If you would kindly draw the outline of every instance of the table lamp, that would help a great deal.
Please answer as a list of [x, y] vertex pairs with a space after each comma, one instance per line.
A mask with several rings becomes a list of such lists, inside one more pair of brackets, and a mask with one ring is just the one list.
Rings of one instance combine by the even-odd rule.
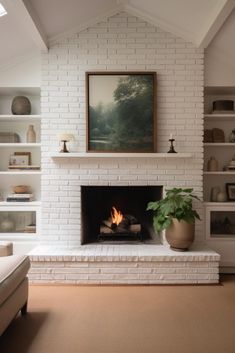
[[58, 138], [60, 142], [63, 142], [63, 145], [61, 151], [60, 149], [60, 153], [69, 153], [69, 149], [68, 151], [66, 143], [72, 140], [74, 140], [74, 135], [72, 134], [66, 133], [62, 133], [58, 135]]

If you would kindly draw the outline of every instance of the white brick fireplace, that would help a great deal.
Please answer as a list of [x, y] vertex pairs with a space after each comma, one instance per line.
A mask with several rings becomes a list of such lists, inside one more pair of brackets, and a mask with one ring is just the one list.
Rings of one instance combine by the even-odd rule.
[[[49, 53], [42, 56], [42, 89], [41, 93], [42, 111], [42, 220], [41, 249], [34, 252], [31, 279], [37, 281], [55, 280], [77, 283], [85, 282], [94, 283], [120, 282], [125, 283], [184, 283], [207, 282], [212, 283], [218, 281], [218, 263], [219, 257], [212, 252], [203, 251], [200, 246], [195, 248], [195, 252], [184, 255], [178, 255], [166, 249], [156, 259], [156, 249], [142, 245], [142, 256], [140, 247], [126, 249], [118, 247], [92, 249], [90, 245], [81, 246], [81, 185], [114, 185], [118, 186], [145, 185], [160, 185], [164, 187], [182, 186], [193, 187], [198, 196], [202, 199], [203, 141], [203, 66], [204, 52], [189, 43], [126, 13], [120, 13], [82, 31], [56, 39], [51, 43]], [[78, 141], [78, 152], [85, 152], [86, 140], [85, 96], [85, 71], [155, 71], [157, 75], [157, 152], [168, 152], [170, 132], [175, 136], [177, 152], [190, 152], [193, 158], [133, 158], [110, 158], [52, 159], [50, 154], [59, 150], [57, 138], [58, 133], [67, 131], [75, 135]], [[202, 220], [196, 224], [196, 242], [204, 242], [203, 215], [203, 207], [199, 204], [197, 208]], [[94, 262], [98, 255], [97, 250], [106, 255]], [[164, 274], [172, 272], [168, 282]], [[164, 258], [166, 262], [165, 271], [160, 272], [164, 265]], [[71, 248], [63, 253], [62, 247]]]

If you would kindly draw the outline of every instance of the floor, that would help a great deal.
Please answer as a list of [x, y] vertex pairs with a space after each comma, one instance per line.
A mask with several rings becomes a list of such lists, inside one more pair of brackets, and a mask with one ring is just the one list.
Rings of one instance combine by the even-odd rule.
[[7, 353], [205, 353], [235, 353], [235, 276], [231, 275], [222, 276], [222, 281], [220, 285], [183, 286], [178, 285], [170, 286], [35, 286], [30, 286], [29, 314], [25, 317], [18, 316], [9, 327], [0, 340], [0, 353]]

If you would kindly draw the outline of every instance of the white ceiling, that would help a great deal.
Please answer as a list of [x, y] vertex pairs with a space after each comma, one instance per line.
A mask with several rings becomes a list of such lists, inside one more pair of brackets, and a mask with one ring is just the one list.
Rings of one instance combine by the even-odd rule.
[[8, 11], [8, 15], [0, 18], [0, 64], [1, 66], [14, 60], [15, 58], [24, 56], [29, 53], [31, 54], [46, 48], [47, 38], [56, 37], [75, 28], [84, 28], [106, 16], [114, 14], [121, 10], [126, 11], [177, 35], [192, 42], [196, 45], [201, 45], [206, 46], [216, 33], [227, 17], [231, 12], [235, 5], [235, 0], [120, 0], [0, 0], [0, 1]]
[[71, 29], [79, 25], [80, 24], [85, 23], [98, 16], [100, 16], [104, 13], [114, 8], [117, 4], [116, 0], [27, 0], [33, 7], [36, 11], [38, 15], [43, 28], [47, 36], [50, 37], [55, 36]]
[[23, 57], [39, 51], [32, 39], [28, 35], [27, 31], [16, 18], [14, 12], [9, 11], [7, 15], [0, 18], [0, 65], [5, 64], [9, 65], [15, 62], [16, 58]]

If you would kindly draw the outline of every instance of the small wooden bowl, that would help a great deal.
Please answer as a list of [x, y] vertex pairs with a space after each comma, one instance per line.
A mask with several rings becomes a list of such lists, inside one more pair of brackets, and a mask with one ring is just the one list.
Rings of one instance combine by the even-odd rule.
[[29, 187], [26, 185], [18, 185], [13, 187], [13, 192], [18, 194], [23, 193], [28, 193]]

